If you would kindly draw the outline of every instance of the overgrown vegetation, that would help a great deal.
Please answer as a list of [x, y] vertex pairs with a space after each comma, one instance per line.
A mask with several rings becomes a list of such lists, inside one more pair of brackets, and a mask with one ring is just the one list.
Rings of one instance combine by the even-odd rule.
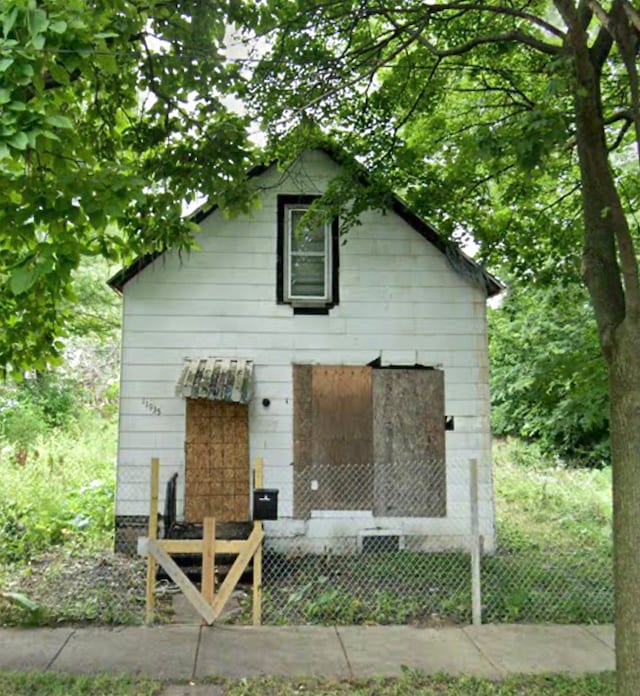
[[599, 553], [609, 552], [612, 541], [611, 468], [593, 469], [576, 469], [565, 466], [557, 457], [545, 455], [541, 448], [533, 444], [525, 444], [515, 439], [507, 439], [494, 443], [494, 480], [498, 536], [501, 546], [513, 552], [537, 550], [558, 553], [575, 552], [582, 549]]
[[[3, 485], [0, 491], [0, 532], [3, 542], [0, 548], [0, 563], [27, 563], [42, 553], [62, 544], [77, 551], [108, 548], [111, 543], [113, 531], [115, 472], [115, 421], [86, 411], [67, 428], [54, 430], [20, 442], [6, 439], [0, 455], [0, 469]], [[19, 420], [21, 409], [18, 405], [18, 414], [10, 416]]]

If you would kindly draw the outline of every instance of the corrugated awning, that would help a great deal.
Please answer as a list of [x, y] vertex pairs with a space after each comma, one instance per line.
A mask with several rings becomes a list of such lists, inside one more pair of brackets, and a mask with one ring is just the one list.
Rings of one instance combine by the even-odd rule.
[[209, 358], [207, 359], [190, 359], [186, 361], [179, 379], [176, 385], [176, 396], [181, 396], [187, 398], [197, 398], [229, 402], [248, 403], [252, 395], [253, 369], [253, 361], [221, 358]]

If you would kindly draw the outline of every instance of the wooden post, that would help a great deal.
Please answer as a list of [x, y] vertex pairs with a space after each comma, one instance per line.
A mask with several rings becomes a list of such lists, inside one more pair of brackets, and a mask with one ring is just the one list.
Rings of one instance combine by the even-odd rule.
[[[157, 540], [158, 522], [159, 471], [159, 458], [151, 458], [150, 502], [148, 530], [148, 539], [153, 541]], [[152, 624], [154, 619], [155, 597], [156, 562], [153, 556], [147, 552], [147, 571], [146, 594], [146, 624]]]
[[201, 592], [205, 600], [209, 605], [213, 604], [215, 588], [214, 584], [215, 572], [215, 529], [216, 527], [215, 518], [209, 517], [205, 517], [203, 523], [203, 535], [202, 568]]
[[[262, 541], [255, 553], [253, 560], [253, 596], [252, 600], [253, 620], [253, 625], [257, 626], [261, 625], [262, 606]], [[254, 464], [254, 489], [263, 487], [263, 461], [262, 457], [257, 457]], [[261, 521], [254, 521], [254, 530], [263, 530], [263, 526]]]
[[482, 624], [481, 605], [481, 540], [479, 527], [478, 463], [476, 459], [470, 459], [470, 500], [471, 532], [471, 569], [472, 591], [472, 622], [474, 626], [478, 626]]

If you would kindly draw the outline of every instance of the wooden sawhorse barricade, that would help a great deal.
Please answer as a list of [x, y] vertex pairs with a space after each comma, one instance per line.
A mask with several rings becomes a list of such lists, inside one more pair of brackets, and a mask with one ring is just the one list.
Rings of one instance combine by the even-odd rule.
[[[158, 539], [159, 458], [152, 458], [151, 463], [151, 492], [148, 537], [143, 543], [142, 550], [147, 555], [146, 620], [148, 625], [154, 621], [156, 572], [158, 563], [178, 587], [207, 625], [212, 625], [223, 609], [249, 563], [253, 558], [253, 582], [252, 603], [253, 625], [261, 625], [262, 593], [262, 544], [264, 537], [262, 521], [254, 521], [252, 532], [247, 540], [216, 540], [215, 518], [208, 517], [203, 520], [203, 539]], [[171, 553], [202, 554], [202, 582], [200, 592], [171, 557]], [[215, 554], [229, 554], [237, 556], [230, 570], [219, 589], [215, 592]], [[257, 457], [254, 468], [254, 488], [262, 488], [263, 459]]]

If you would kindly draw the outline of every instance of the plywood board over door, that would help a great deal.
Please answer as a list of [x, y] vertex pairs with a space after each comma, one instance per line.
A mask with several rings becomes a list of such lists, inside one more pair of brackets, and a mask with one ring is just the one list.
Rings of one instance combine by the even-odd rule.
[[197, 399], [186, 399], [185, 482], [185, 519], [189, 522], [201, 522], [205, 516], [214, 517], [220, 521], [245, 521], [249, 519], [249, 500], [250, 496], [248, 406], [244, 404]]
[[295, 365], [293, 370], [294, 384], [294, 514], [299, 517], [307, 517], [311, 510], [368, 510], [373, 506], [373, 479], [371, 369], [365, 366], [345, 366]]

